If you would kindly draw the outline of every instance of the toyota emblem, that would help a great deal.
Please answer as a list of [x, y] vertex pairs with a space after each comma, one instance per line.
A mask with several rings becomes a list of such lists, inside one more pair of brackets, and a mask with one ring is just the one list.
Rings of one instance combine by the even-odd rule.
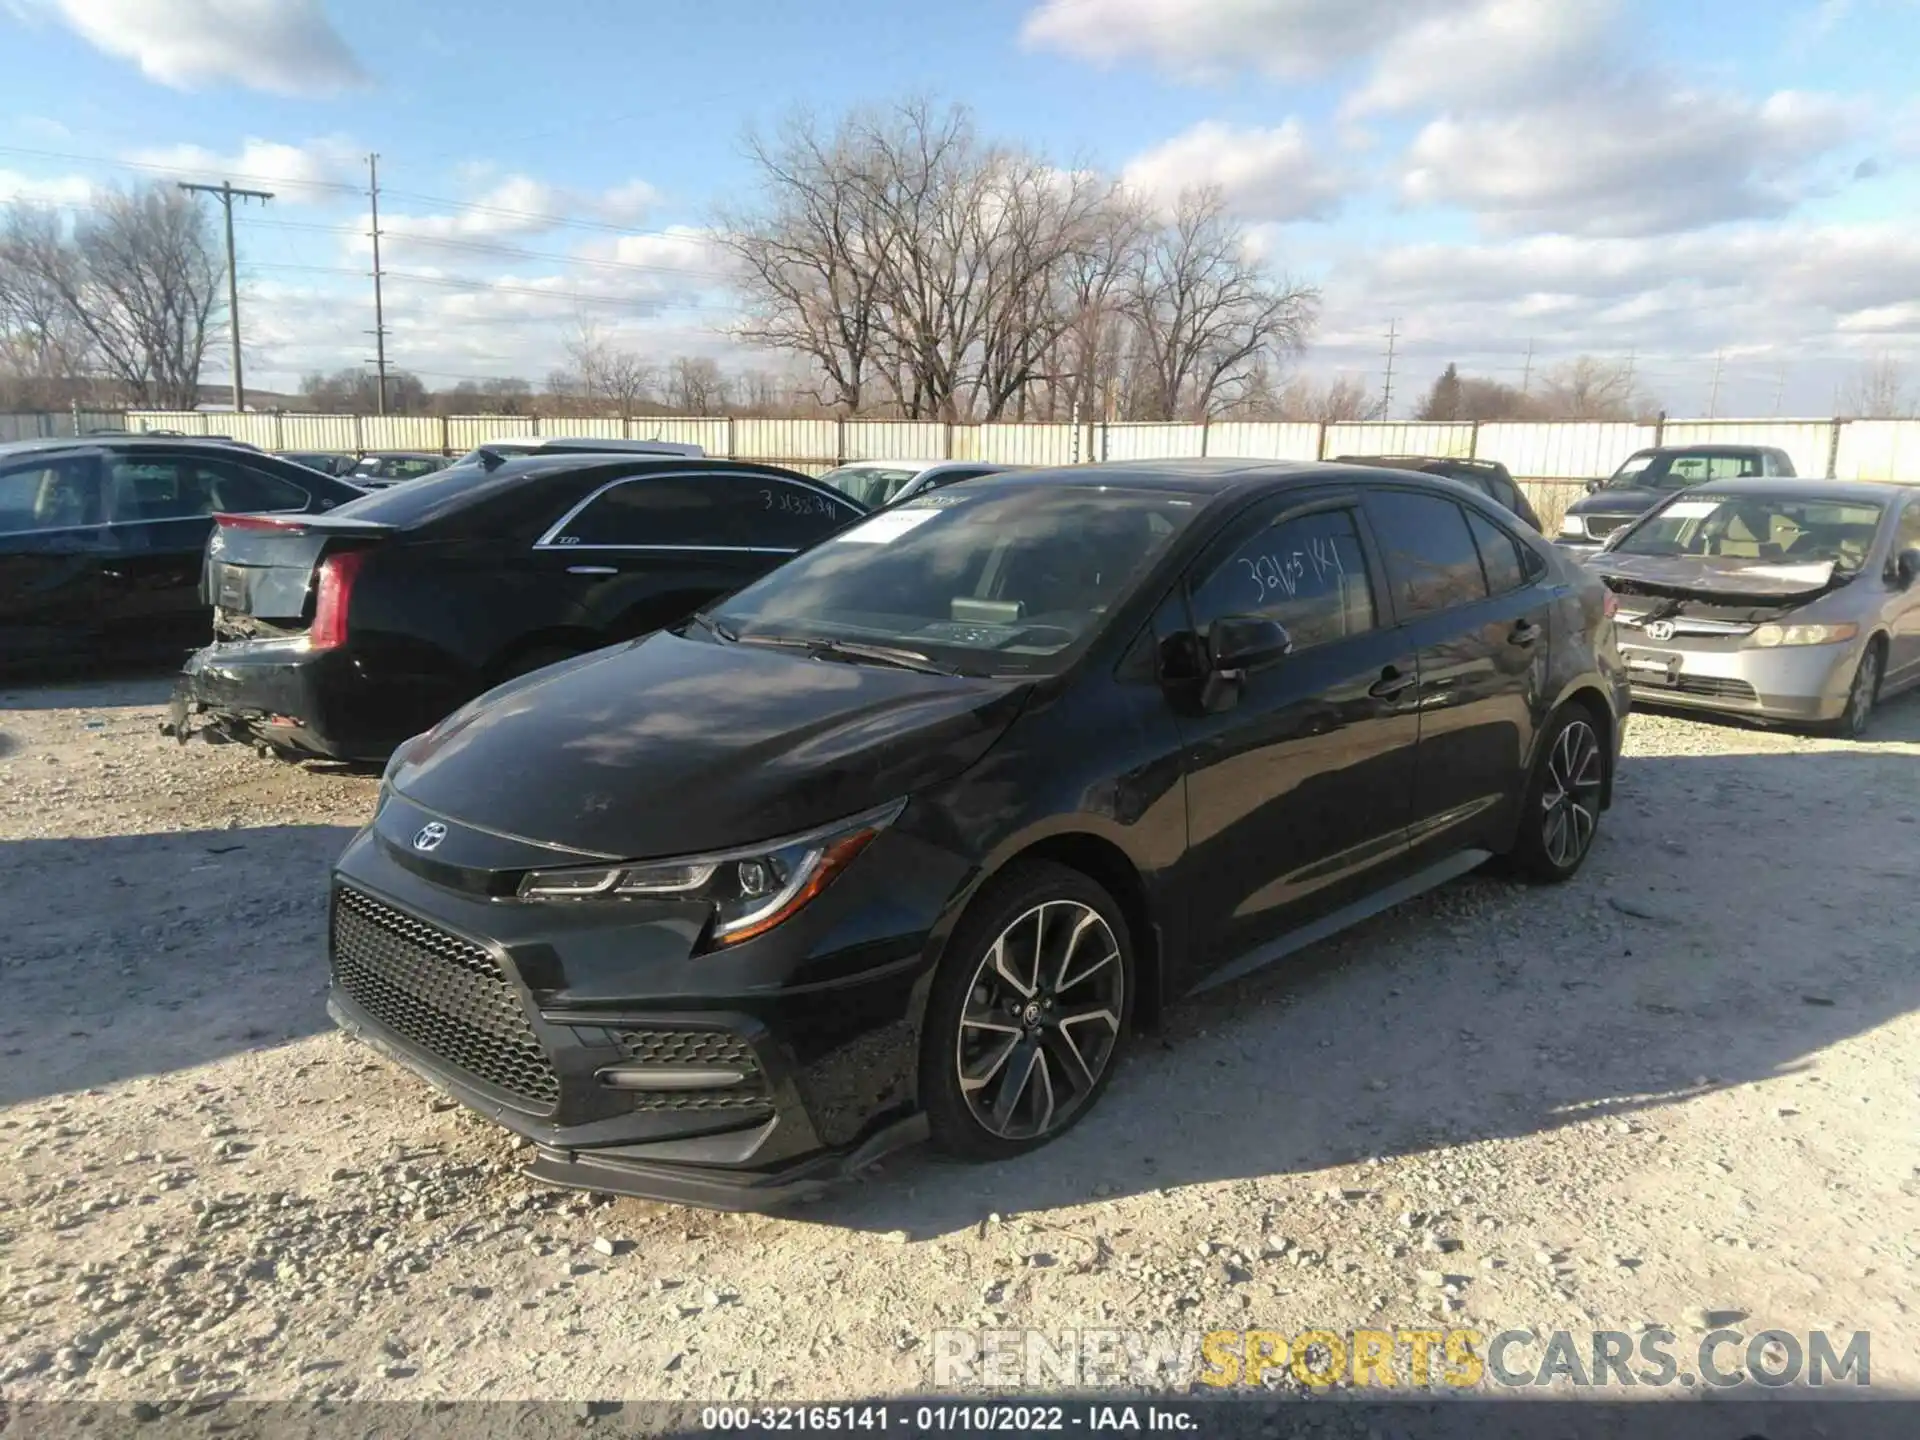
[[1645, 624], [1645, 634], [1652, 640], [1663, 642], [1670, 640], [1674, 634], [1675, 626], [1671, 620], [1657, 620]]
[[430, 822], [421, 828], [413, 837], [412, 846], [416, 851], [425, 852], [433, 851], [440, 845], [447, 835], [447, 827], [439, 822]]

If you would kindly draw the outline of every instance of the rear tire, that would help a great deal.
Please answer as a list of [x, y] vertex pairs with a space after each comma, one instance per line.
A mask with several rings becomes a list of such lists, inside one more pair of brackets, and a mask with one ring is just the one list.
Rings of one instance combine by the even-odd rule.
[[1599, 728], [1591, 712], [1581, 704], [1571, 704], [1558, 711], [1551, 721], [1525, 792], [1517, 837], [1507, 857], [1510, 869], [1520, 878], [1536, 883], [1563, 883], [1579, 871], [1597, 834], [1608, 763]]
[[952, 935], [934, 977], [921, 1038], [919, 1091], [936, 1148], [970, 1162], [1006, 1159], [1034, 1149], [1064, 1133], [1094, 1106], [1112, 1076], [1127, 1034], [1136, 971], [1132, 943], [1123, 912], [1105, 889], [1081, 872], [1050, 861], [1020, 862], [987, 884]]
[[1884, 669], [1884, 650], [1881, 638], [1875, 637], [1868, 644], [1850, 684], [1846, 706], [1841, 715], [1821, 728], [1824, 733], [1840, 738], [1855, 740], [1863, 738], [1877, 700]]

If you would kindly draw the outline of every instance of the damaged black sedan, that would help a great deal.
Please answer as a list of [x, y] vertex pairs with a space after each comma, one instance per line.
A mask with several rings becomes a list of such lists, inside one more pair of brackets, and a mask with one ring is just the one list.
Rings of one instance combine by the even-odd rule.
[[1668, 500], [1619, 536], [1591, 563], [1619, 599], [1620, 648], [1636, 694], [1649, 702], [1807, 724], [1853, 738], [1863, 733], [1876, 702], [1920, 682], [1920, 491], [1890, 483], [1748, 478], [1697, 486]]
[[1378, 469], [1221, 460], [1028, 472], [963, 481], [874, 514], [680, 625], [498, 687], [394, 753], [375, 817], [340, 858], [331, 895], [331, 1010], [340, 1024], [536, 1144], [535, 1175], [557, 1183], [735, 1208], [786, 1199], [921, 1135], [961, 1158], [1007, 1158], [1052, 1140], [1096, 1104], [1135, 1022], [1182, 993], [1237, 976], [1502, 854], [1533, 879], [1566, 880], [1583, 864], [1608, 801], [1628, 702], [1604, 586], [1505, 511], [1451, 482]]

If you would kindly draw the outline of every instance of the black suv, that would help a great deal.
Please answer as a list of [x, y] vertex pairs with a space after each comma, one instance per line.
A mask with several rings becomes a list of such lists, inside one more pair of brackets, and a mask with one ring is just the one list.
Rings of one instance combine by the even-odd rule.
[[253, 449], [228, 442], [169, 437], [89, 436], [0, 445], [0, 663], [42, 664], [110, 656], [127, 659], [178, 657], [207, 636], [208, 612], [199, 592], [204, 549], [217, 512], [314, 515], [363, 496], [359, 487]]
[[192, 656], [177, 686], [170, 730], [184, 741], [198, 716], [209, 740], [239, 740], [278, 755], [373, 762], [491, 686], [562, 659], [650, 632], [737, 588], [868, 512], [846, 496], [798, 473], [748, 463], [653, 455], [575, 453], [503, 461], [490, 470], [456, 466], [377, 492], [334, 515], [315, 517], [225, 516], [207, 547], [205, 588], [214, 609], [214, 643]]
[[1649, 448], [1634, 452], [1608, 479], [1587, 482], [1587, 495], [1569, 507], [1560, 528], [1556, 543], [1579, 552], [1596, 552], [1607, 540], [1673, 493], [1713, 480], [1762, 477], [1793, 477], [1797, 473], [1787, 452], [1771, 447], [1740, 445], [1694, 445]]
[[1544, 529], [1536, 513], [1506, 467], [1494, 461], [1453, 457], [1433, 457], [1402, 455], [1339, 457], [1334, 463], [1374, 466], [1442, 476], [1464, 483], [1520, 518], [1537, 533]]

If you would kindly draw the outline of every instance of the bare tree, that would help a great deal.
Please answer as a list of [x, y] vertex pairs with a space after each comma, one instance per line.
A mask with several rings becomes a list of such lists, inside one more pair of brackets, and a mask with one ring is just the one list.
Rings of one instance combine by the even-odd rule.
[[1908, 390], [1905, 366], [1890, 355], [1883, 354], [1863, 363], [1841, 392], [1839, 409], [1846, 416], [1865, 419], [1897, 419], [1920, 418], [1920, 401]]
[[590, 401], [603, 405], [624, 420], [633, 416], [638, 406], [649, 397], [657, 381], [657, 370], [636, 352], [620, 347], [597, 322], [583, 316], [577, 319], [565, 345], [572, 376], [577, 379], [580, 394]]
[[1457, 365], [1449, 364], [1435, 382], [1416, 418], [1425, 421], [1479, 422], [1528, 419], [1538, 416], [1541, 407], [1517, 388], [1495, 380], [1460, 375]]
[[[300, 392], [302, 403], [313, 411], [321, 413], [372, 414], [378, 409], [378, 381], [375, 374], [363, 367], [346, 367], [331, 373], [311, 372], [302, 377]], [[424, 384], [417, 375], [404, 370], [390, 369], [387, 378], [388, 412], [398, 415], [426, 413], [431, 398]]]
[[16, 205], [7, 228], [7, 270], [59, 306], [80, 336], [94, 365], [135, 404], [191, 409], [198, 401], [199, 372], [223, 298], [223, 267], [210, 215], [196, 200], [170, 187], [157, 184], [134, 192], [101, 190], [67, 236], [57, 222], [31, 222]]
[[48, 275], [30, 263], [33, 255], [59, 249], [61, 221], [55, 212], [15, 203], [8, 211], [0, 231], [0, 409], [52, 409], [84, 396], [90, 389], [86, 379], [91, 363], [87, 333]]
[[729, 396], [729, 385], [717, 362], [710, 358], [681, 356], [674, 359], [667, 368], [666, 403], [680, 413], [699, 416], [725, 413]]
[[1540, 398], [1544, 419], [1622, 421], [1632, 419], [1642, 406], [1636, 405], [1632, 368], [1628, 365], [1584, 355], [1546, 372]]
[[1364, 381], [1356, 377], [1341, 376], [1322, 387], [1305, 378], [1295, 379], [1280, 392], [1278, 409], [1281, 417], [1289, 420], [1331, 424], [1376, 421], [1384, 416], [1383, 398], [1372, 392]]
[[1220, 192], [1206, 188], [1181, 196], [1172, 224], [1157, 231], [1136, 254], [1125, 307], [1134, 328], [1136, 361], [1144, 372], [1139, 418], [1163, 420], [1210, 415], [1231, 399], [1259, 361], [1298, 353], [1317, 316], [1318, 290], [1271, 276], [1247, 254], [1243, 228], [1227, 216]]

